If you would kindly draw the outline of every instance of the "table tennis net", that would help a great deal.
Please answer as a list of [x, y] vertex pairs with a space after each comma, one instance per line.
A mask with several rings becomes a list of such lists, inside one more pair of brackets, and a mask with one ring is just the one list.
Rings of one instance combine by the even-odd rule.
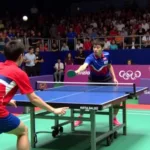
[[116, 92], [133, 93], [135, 89], [134, 88], [133, 84], [118, 84], [116, 87], [116, 84], [110, 83], [96, 83], [80, 82], [57, 82], [41, 81], [37, 81], [36, 84], [36, 90], [47, 91], [57, 91], [62, 92], [60, 91], [73, 92]]

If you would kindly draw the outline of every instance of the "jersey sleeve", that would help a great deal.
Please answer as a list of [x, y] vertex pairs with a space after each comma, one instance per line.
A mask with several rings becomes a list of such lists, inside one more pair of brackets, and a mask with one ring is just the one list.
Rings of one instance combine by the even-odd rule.
[[89, 66], [91, 64], [92, 60], [91, 56], [89, 56], [86, 58], [84, 63], [87, 63]]
[[29, 78], [25, 72], [21, 71], [17, 76], [16, 82], [21, 94], [29, 94], [33, 92], [34, 91], [31, 85]]

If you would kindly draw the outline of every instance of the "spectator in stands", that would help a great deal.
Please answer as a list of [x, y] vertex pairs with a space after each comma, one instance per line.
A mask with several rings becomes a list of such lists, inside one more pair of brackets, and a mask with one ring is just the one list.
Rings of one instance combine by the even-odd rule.
[[75, 39], [77, 36], [75, 32], [74, 33], [72, 26], [71, 28], [70, 26], [69, 31], [66, 36], [67, 38], [67, 43], [69, 47], [70, 50], [74, 50], [75, 48]]
[[95, 22], [97, 21], [93, 19], [91, 22], [91, 24], [90, 24], [93, 28], [97, 28], [98, 26], [97, 22]]
[[109, 33], [110, 36], [117, 36], [118, 34], [118, 32], [115, 26], [113, 26]]
[[79, 50], [80, 47], [84, 48], [83, 47], [83, 42], [82, 44], [80, 40], [78, 40], [77, 39], [76, 50]]
[[15, 35], [11, 29], [9, 29], [8, 36], [10, 39], [16, 38], [15, 37]]
[[107, 27], [104, 26], [102, 30], [102, 31], [101, 35], [104, 36], [108, 36], [109, 32], [107, 28]]
[[123, 46], [123, 42], [124, 38], [125, 37], [121, 36], [121, 32], [119, 31], [117, 36], [115, 38], [116, 43], [119, 49], [121, 49]]
[[141, 27], [143, 26], [140, 24], [139, 26], [136, 34], [139, 35], [144, 35], [145, 33], [145, 29]]
[[66, 42], [64, 42], [61, 48], [61, 51], [69, 51], [69, 48]]
[[78, 52], [77, 53], [76, 57], [75, 55], [76, 63], [76, 64], [80, 65], [83, 64], [83, 63], [85, 59], [85, 55], [82, 47], [80, 47]]
[[51, 24], [53, 25], [51, 26], [49, 31], [50, 33], [51, 38], [54, 39], [56, 38], [57, 32], [57, 26], [55, 24]]
[[41, 71], [41, 63], [45, 62], [44, 61], [43, 57], [41, 56], [39, 52], [40, 52], [40, 48], [38, 47], [36, 47], [35, 52], [36, 59], [35, 64], [36, 77], [37, 76], [39, 76]]
[[124, 37], [128, 36], [128, 33], [127, 28], [123, 28], [121, 32], [120, 31], [120, 35]]
[[92, 33], [93, 27], [93, 26], [91, 25], [87, 27], [86, 31], [88, 35], [89, 38]]
[[74, 29], [76, 34], [79, 35], [80, 35], [80, 34], [82, 30], [82, 28], [81, 23], [77, 23], [77, 25], [75, 25]]
[[36, 39], [36, 36], [35, 31], [31, 30], [31, 36], [29, 40], [30, 47], [31, 46], [34, 48], [38, 46], [38, 44], [40, 44], [38, 39]]
[[113, 40], [111, 41], [110, 50], [117, 50], [118, 49], [118, 45], [117, 45], [115, 40]]
[[44, 49], [44, 45], [42, 44], [39, 45], [40, 51], [46, 51]]
[[60, 35], [61, 37], [65, 35], [65, 25], [64, 24], [60, 22], [60, 23], [57, 27], [57, 31]]
[[56, 42], [53, 42], [51, 47], [51, 51], [54, 52], [55, 52], [59, 51], [59, 47], [57, 46]]
[[17, 39], [21, 39], [21, 35], [19, 31], [18, 33], [17, 31], [15, 39], [16, 38]]
[[150, 35], [148, 30], [142, 38], [142, 42], [143, 46], [141, 47], [148, 48], [150, 47]]
[[92, 49], [92, 45], [89, 38], [86, 38], [83, 44], [83, 49], [89, 51]]
[[110, 42], [106, 37], [104, 40], [104, 50], [109, 50], [110, 48]]
[[132, 65], [132, 60], [128, 60], [127, 63], [128, 65]]
[[28, 76], [30, 77], [31, 76], [35, 76], [36, 75], [35, 66], [36, 57], [34, 53], [34, 49], [35, 48], [31, 47], [29, 48], [29, 52], [25, 54], [24, 58], [25, 66], [25, 70]]
[[57, 82], [61, 81], [61, 78], [64, 73], [64, 64], [62, 63], [60, 59], [58, 59], [56, 64], [54, 66], [55, 71], [54, 74], [54, 78], [56, 82]]
[[130, 38], [132, 37], [128, 38], [127, 44], [125, 41], [125, 48], [128, 49], [132, 49], [139, 48], [139, 46], [138, 39], [137, 41], [135, 37]]
[[62, 39], [62, 35], [61, 37], [60, 32], [57, 32], [55, 40], [56, 39], [57, 40], [61, 40]]
[[48, 43], [46, 41], [44, 44], [44, 51], [48, 51], [49, 50], [48, 45]]
[[147, 20], [143, 20], [142, 24], [142, 28], [146, 31], [150, 30], [149, 29], [149, 24], [145, 21]]
[[74, 63], [74, 61], [72, 57], [71, 53], [68, 53], [68, 54], [64, 62], [65, 62], [65, 66], [68, 65], [73, 65]]
[[122, 31], [122, 30], [125, 26], [122, 22], [121, 20], [117, 22], [116, 27], [118, 31]]
[[91, 35], [90, 33], [90, 38], [93, 39], [99, 38], [98, 37], [98, 36], [96, 28], [93, 28], [92, 31]]

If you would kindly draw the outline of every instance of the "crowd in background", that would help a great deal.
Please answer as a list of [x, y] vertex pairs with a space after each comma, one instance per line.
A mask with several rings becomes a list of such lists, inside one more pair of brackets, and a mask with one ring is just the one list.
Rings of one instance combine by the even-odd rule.
[[29, 46], [39, 47], [41, 51], [61, 51], [78, 50], [80, 46], [85, 50], [92, 50], [92, 44], [94, 39], [99, 38], [105, 42], [105, 49], [115, 50], [118, 49], [123, 49], [130, 48], [128, 49], [142, 48], [146, 48], [150, 46], [150, 37], [149, 33], [150, 25], [150, 14], [148, 10], [144, 11], [134, 10], [127, 9], [129, 10], [118, 10], [116, 11], [110, 10], [87, 14], [79, 14], [76, 16], [56, 17], [58, 16], [48, 16], [40, 14], [31, 18], [29, 18], [27, 22], [22, 21], [22, 18], [6, 16], [5, 19], [0, 20], [0, 49], [2, 50], [4, 44], [8, 41], [15, 38], [22, 40], [28, 49]]

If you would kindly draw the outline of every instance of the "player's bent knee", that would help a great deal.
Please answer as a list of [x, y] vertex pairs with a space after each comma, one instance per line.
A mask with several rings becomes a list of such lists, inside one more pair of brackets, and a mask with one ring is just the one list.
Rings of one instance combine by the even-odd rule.
[[28, 128], [24, 125], [25, 124], [21, 122], [18, 128], [18, 132], [19, 130], [18, 135], [23, 135], [28, 134]]
[[15, 129], [7, 133], [9, 134], [13, 134], [17, 136], [26, 135], [28, 134], [28, 129], [24, 124], [23, 122], [20, 122], [19, 126]]

